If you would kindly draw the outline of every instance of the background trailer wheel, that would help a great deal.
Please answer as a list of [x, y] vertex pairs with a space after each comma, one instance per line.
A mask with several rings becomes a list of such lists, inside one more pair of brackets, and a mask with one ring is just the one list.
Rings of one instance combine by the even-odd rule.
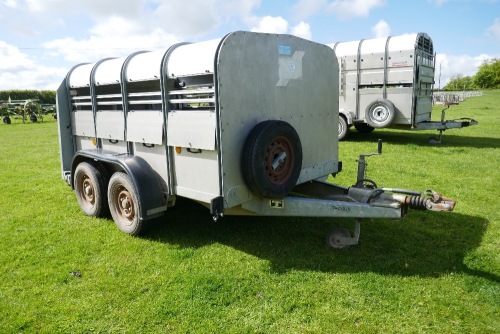
[[376, 128], [381, 128], [389, 126], [393, 121], [395, 117], [395, 108], [393, 103], [386, 99], [378, 99], [368, 105], [366, 109], [366, 116], [365, 114], [366, 121], [371, 127]]
[[139, 234], [144, 223], [140, 217], [140, 203], [137, 191], [131, 180], [129, 175], [121, 172], [114, 173], [109, 182], [108, 191], [108, 201], [111, 214], [118, 228], [124, 232], [134, 236]]
[[289, 124], [283, 121], [275, 120], [268, 120], [260, 123], [252, 129], [245, 142], [242, 153], [242, 175], [248, 188], [253, 192], [267, 198], [281, 198], [287, 195], [296, 184], [301, 171], [302, 159], [302, 150], [300, 138], [294, 128]]
[[347, 121], [344, 116], [339, 115], [339, 119], [338, 136], [339, 141], [345, 139], [349, 131], [349, 127]]
[[75, 168], [74, 185], [75, 193], [79, 204], [83, 212], [89, 216], [100, 217], [104, 216], [107, 212], [107, 205], [106, 182], [107, 177], [104, 169], [99, 166], [86, 162], [82, 162]]

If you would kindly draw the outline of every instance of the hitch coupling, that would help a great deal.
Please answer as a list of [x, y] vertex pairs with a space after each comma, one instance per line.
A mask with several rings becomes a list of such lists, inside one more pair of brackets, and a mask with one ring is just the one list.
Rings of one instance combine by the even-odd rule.
[[445, 197], [439, 193], [428, 188], [423, 196], [407, 196], [404, 204], [408, 205], [412, 209], [420, 210], [441, 211], [453, 211], [456, 201], [450, 198]]

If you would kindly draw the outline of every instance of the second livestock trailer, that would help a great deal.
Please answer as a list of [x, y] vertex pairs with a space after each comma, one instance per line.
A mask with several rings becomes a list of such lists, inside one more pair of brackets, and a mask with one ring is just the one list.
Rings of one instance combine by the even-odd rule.
[[352, 124], [360, 132], [370, 132], [377, 128], [393, 127], [416, 130], [425, 130], [434, 129], [440, 131], [440, 136], [445, 129], [460, 128], [478, 123], [473, 119], [444, 120], [444, 110], [440, 121], [431, 121], [435, 70], [435, 54], [434, 45], [430, 36], [425, 33], [415, 33], [383, 38], [368, 39], [330, 44], [337, 56], [339, 65], [339, 109], [340, 113], [338, 134], [340, 139], [345, 139]]

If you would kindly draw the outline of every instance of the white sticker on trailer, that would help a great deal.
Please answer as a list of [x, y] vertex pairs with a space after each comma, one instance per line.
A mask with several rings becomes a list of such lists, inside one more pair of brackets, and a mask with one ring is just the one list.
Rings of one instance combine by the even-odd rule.
[[287, 86], [290, 80], [297, 80], [302, 79], [302, 59], [305, 53], [304, 51], [295, 51], [292, 57], [288, 57], [284, 56], [279, 57], [279, 79], [276, 86], [283, 86], [281, 87]]

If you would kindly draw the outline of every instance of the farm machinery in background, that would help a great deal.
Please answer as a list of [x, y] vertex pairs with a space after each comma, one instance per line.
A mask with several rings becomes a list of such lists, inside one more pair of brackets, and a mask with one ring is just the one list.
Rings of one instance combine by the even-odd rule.
[[13, 119], [20, 119], [23, 123], [30, 122], [34, 123], [39, 121], [43, 121], [43, 117], [51, 114], [55, 119], [56, 115], [56, 106], [53, 104], [40, 104], [37, 99], [13, 100], [10, 99], [6, 101], [0, 101], [0, 116], [4, 124], [11, 124]]

